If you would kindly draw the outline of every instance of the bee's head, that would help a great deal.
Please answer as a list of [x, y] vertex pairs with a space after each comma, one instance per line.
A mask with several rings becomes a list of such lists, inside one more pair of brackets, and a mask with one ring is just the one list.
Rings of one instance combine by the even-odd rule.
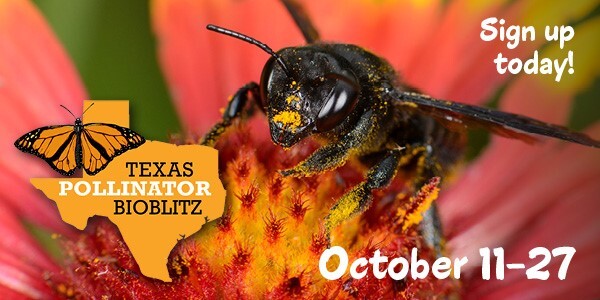
[[208, 24], [207, 29], [239, 39], [255, 45], [271, 55], [264, 67], [260, 81], [261, 93], [260, 105], [268, 117], [271, 135], [273, 142], [284, 147], [289, 147], [313, 133], [321, 133], [330, 131], [342, 124], [353, 111], [359, 100], [360, 86], [356, 77], [352, 72], [347, 60], [326, 51], [321, 47], [310, 45], [303, 47], [285, 48], [276, 53], [264, 43], [243, 34], [224, 28]]
[[284, 147], [289, 147], [311, 134], [326, 132], [332, 130], [342, 123], [356, 107], [360, 90], [356, 76], [351, 72], [346, 60], [332, 55], [309, 45], [305, 47], [289, 48], [283, 49], [277, 53], [285, 65], [277, 63], [277, 57], [271, 57], [264, 67], [260, 82], [262, 106], [268, 117], [272, 141]]

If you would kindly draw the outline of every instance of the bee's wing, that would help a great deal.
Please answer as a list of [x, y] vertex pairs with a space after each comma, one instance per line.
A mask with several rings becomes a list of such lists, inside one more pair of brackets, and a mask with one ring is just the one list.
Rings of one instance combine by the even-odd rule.
[[432, 116], [450, 127], [463, 126], [467, 127], [474, 126], [482, 127], [502, 136], [524, 140], [529, 142], [536, 141], [536, 135], [541, 136], [547, 136], [588, 146], [600, 148], [600, 141], [597, 141], [584, 134], [572, 131], [565, 127], [547, 123], [524, 116], [495, 110], [488, 108], [435, 99], [423, 94], [408, 92], [399, 92], [393, 97], [399, 100], [399, 104], [409, 109], [413, 109], [419, 112]]
[[320, 39], [319, 34], [309, 17], [304, 8], [298, 1], [294, 0], [282, 0], [282, 2], [292, 17], [296, 24], [299, 28], [305, 38], [306, 42], [310, 44], [318, 42]]

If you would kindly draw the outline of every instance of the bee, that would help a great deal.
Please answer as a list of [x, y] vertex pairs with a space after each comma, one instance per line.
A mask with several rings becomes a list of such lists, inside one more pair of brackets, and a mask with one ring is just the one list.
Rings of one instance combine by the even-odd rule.
[[[239, 89], [230, 100], [221, 120], [205, 135], [202, 144], [213, 145], [222, 133], [251, 106], [256, 106], [267, 115], [272, 142], [287, 148], [310, 136], [318, 136], [325, 144], [296, 166], [280, 172], [283, 176], [303, 177], [338, 168], [353, 156], [372, 162], [365, 180], [344, 194], [332, 207], [325, 221], [326, 233], [345, 220], [366, 210], [370, 205], [372, 198], [371, 191], [388, 186], [398, 170], [414, 173], [413, 186], [418, 187], [433, 177], [444, 177], [461, 158], [466, 144], [465, 128], [476, 126], [485, 128], [496, 134], [532, 142], [541, 135], [593, 147], [600, 148], [600, 142], [561, 126], [546, 123], [524, 116], [430, 97], [399, 81], [396, 71], [386, 60], [356, 45], [324, 42], [320, 40], [318, 32], [301, 6], [293, 0], [282, 0], [306, 40], [307, 45], [284, 48], [276, 52], [262, 42], [241, 33], [213, 25], [207, 25], [208, 30], [236, 38], [257, 46], [271, 56], [265, 64], [259, 83], [251, 82]], [[436, 208], [432, 206], [424, 215], [421, 231], [426, 241], [440, 253], [443, 235]]]

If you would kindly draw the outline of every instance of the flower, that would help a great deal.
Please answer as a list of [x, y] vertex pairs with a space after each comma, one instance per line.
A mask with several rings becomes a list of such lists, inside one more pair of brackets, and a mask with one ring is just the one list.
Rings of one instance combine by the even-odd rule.
[[[115, 227], [102, 219], [94, 219], [83, 234], [63, 225], [54, 206], [34, 192], [27, 178], [50, 175], [48, 168], [12, 149], [12, 141], [31, 128], [70, 120], [52, 109], [62, 103], [75, 109], [86, 96], [75, 70], [37, 11], [26, 0], [0, 0], [0, 97], [4, 106], [1, 124], [0, 138], [4, 156], [0, 162], [3, 243], [0, 249], [0, 295], [35, 298], [111, 295], [126, 298], [160, 296], [191, 298], [218, 296], [272, 297], [321, 295], [342, 297], [351, 295], [423, 297], [429, 291], [475, 298], [553, 298], [598, 296], [599, 272], [589, 266], [598, 265], [600, 227], [596, 219], [600, 155], [593, 149], [551, 141], [538, 147], [494, 137], [485, 152], [462, 170], [453, 183], [441, 187], [439, 205], [452, 256], [476, 258], [478, 248], [504, 246], [507, 262], [537, 262], [526, 258], [529, 250], [537, 246], [554, 247], [569, 244], [577, 249], [566, 280], [533, 281], [524, 279], [523, 272], [508, 272], [504, 281], [484, 281], [473, 267], [458, 287], [455, 282], [431, 280], [397, 283], [375, 280], [328, 282], [315, 276], [316, 255], [325, 247], [317, 219], [344, 190], [336, 180], [351, 186], [360, 180], [364, 167], [353, 161], [339, 170], [303, 180], [279, 179], [275, 171], [290, 165], [314, 149], [310, 141], [285, 153], [270, 143], [260, 117], [253, 120], [263, 131], [238, 127], [220, 144], [225, 183], [230, 192], [228, 212], [219, 222], [177, 245], [168, 262], [174, 283], [165, 283], [142, 276]], [[454, 1], [444, 6], [441, 1], [376, 1], [353, 0], [337, 6], [337, 2], [311, 2], [306, 6], [325, 39], [364, 45], [396, 65], [406, 81], [435, 97], [479, 104], [504, 85], [499, 107], [555, 123], [564, 123], [576, 93], [588, 87], [600, 69], [593, 62], [599, 46], [591, 43], [598, 34], [598, 17], [585, 20], [576, 26], [577, 37], [569, 43], [576, 54], [576, 73], [557, 84], [541, 76], [500, 76], [491, 61], [504, 46], [500, 41], [485, 43], [478, 39], [479, 22], [490, 15], [507, 19], [507, 23], [540, 24], [550, 19], [559, 24], [581, 19], [596, 5], [590, 1], [563, 3]], [[293, 23], [281, 6], [245, 1], [221, 1], [154, 0], [152, 14], [160, 55], [160, 59], [186, 132], [201, 134], [216, 121], [228, 95], [248, 81], [258, 79], [266, 55], [238, 41], [204, 31], [204, 23], [210, 22], [238, 29], [268, 43], [273, 49], [302, 44], [301, 35], [292, 29]], [[379, 248], [388, 253], [405, 253], [401, 248], [420, 241], [413, 231], [396, 233], [398, 207], [416, 202], [398, 195], [403, 186], [400, 178], [389, 188], [378, 192], [371, 210], [340, 227], [334, 235], [355, 255]], [[21, 220], [32, 222], [62, 235], [67, 261], [55, 263], [24, 230]], [[524, 58], [543, 45], [541, 37], [510, 52], [510, 56]], [[545, 54], [561, 53], [550, 45], [540, 50]], [[587, 131], [598, 139], [600, 130], [596, 124]], [[548, 268], [553, 276], [560, 264], [553, 260]], [[309, 251], [299, 252], [293, 242], [302, 244]], [[357, 238], [352, 246], [348, 237]]]
[[[78, 296], [109, 295], [119, 298], [130, 298], [134, 293], [140, 297], [164, 298], [174, 294], [179, 298], [225, 299], [284, 298], [330, 298], [346, 293], [361, 298], [369, 296], [389, 297], [399, 292], [411, 297], [426, 297], [456, 294], [459, 289], [456, 281], [430, 279], [415, 281], [378, 280], [371, 276], [368, 280], [355, 281], [346, 278], [330, 282], [321, 277], [318, 268], [319, 255], [326, 249], [328, 243], [323, 226], [323, 220], [334, 200], [343, 194], [345, 186], [358, 183], [364, 170], [358, 163], [339, 172], [323, 174], [306, 180], [284, 179], [276, 172], [280, 168], [297, 162], [301, 155], [314, 150], [313, 144], [300, 146], [294, 155], [272, 145], [262, 147], [263, 153], [254, 152], [258, 145], [248, 134], [247, 129], [242, 128], [221, 142], [222, 149], [237, 149], [230, 158], [228, 154], [220, 156], [226, 163], [223, 178], [231, 197], [225, 215], [215, 223], [207, 224], [203, 230], [178, 244], [169, 257], [168, 269], [173, 282], [167, 283], [140, 276], [138, 267], [114, 225], [99, 221], [86, 228], [86, 234], [74, 241], [68, 241], [65, 247], [71, 259], [64, 272], [49, 275], [49, 283], [64, 296]], [[399, 183], [396, 188], [378, 193], [376, 199], [390, 202], [366, 213], [364, 218], [353, 220], [334, 233], [335, 241], [345, 247], [352, 258], [370, 255], [379, 248], [384, 256], [408, 256], [412, 247], [420, 248], [420, 258], [433, 261], [436, 254], [426, 247], [414, 227], [402, 229], [403, 222], [394, 213], [401, 202], [414, 209], [421, 204], [418, 200], [410, 202], [407, 196], [397, 198]], [[425, 187], [418, 198], [427, 198], [437, 191], [438, 178]]]

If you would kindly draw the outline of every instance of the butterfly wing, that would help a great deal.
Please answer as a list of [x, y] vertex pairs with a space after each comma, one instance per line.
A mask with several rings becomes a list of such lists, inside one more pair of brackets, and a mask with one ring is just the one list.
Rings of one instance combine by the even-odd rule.
[[435, 99], [425, 95], [411, 92], [400, 92], [395, 97], [408, 109], [413, 109], [426, 114], [430, 115], [449, 127], [464, 126], [476, 126], [485, 128], [496, 134], [511, 138], [515, 138], [531, 142], [537, 140], [536, 136], [546, 136], [593, 147], [600, 148], [600, 141], [597, 141], [584, 134], [572, 131], [565, 127], [547, 123], [524, 116], [495, 110], [488, 108]]
[[131, 129], [112, 124], [100, 123], [85, 124], [81, 134], [82, 160], [82, 165], [84, 169], [88, 174], [93, 175], [104, 169], [112, 159], [128, 150], [138, 147], [144, 143], [145, 139]]
[[43, 159], [55, 170], [61, 174], [67, 176], [72, 175], [78, 166], [77, 151], [77, 135], [75, 134], [73, 125], [61, 125], [57, 126], [49, 126], [36, 129], [24, 135], [15, 141], [15, 146], [21, 151], [35, 155]]

